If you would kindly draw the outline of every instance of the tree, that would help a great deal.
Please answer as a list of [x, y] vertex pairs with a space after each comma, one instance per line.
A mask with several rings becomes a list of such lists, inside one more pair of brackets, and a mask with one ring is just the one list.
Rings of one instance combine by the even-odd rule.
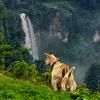
[[4, 15], [5, 7], [2, 0], [0, 0], [0, 44], [3, 42], [4, 38], [4, 34], [3, 21]]
[[96, 8], [97, 1], [95, 0], [81, 0], [81, 5], [82, 5], [88, 9], [92, 9]]
[[93, 64], [92, 64], [86, 75], [85, 81], [89, 89], [90, 88], [91, 90], [95, 90], [99, 92], [100, 92], [100, 64], [95, 63]]
[[26, 49], [28, 48], [23, 48], [16, 50], [12, 50], [12, 49], [11, 45], [6, 44], [2, 44], [1, 46], [0, 44], [0, 63], [3, 69], [5, 69], [5, 66], [7, 62], [6, 63], [6, 58], [9, 57], [13, 57], [17, 56], [22, 55], [30, 50]]

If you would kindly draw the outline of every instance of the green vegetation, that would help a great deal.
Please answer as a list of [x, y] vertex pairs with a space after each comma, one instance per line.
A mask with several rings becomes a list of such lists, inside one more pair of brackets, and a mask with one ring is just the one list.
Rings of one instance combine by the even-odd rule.
[[[40, 74], [39, 73], [36, 68], [37, 68], [37, 66], [32, 64], [29, 64], [23, 60], [24, 61], [16, 61], [10, 64], [9, 72], [6, 70], [5, 69], [6, 65], [4, 61], [3, 64], [0, 65], [1, 68], [0, 73], [0, 100], [9, 100], [7, 99], [14, 100], [28, 100], [26, 99], [33, 100], [52, 100], [72, 100], [81, 100], [79, 99], [86, 100], [99, 100], [100, 98], [100, 93], [90, 91], [88, 88], [84, 87], [80, 87], [74, 92], [68, 92], [70, 91], [63, 92], [60, 90], [57, 92], [51, 89], [50, 78], [51, 80], [50, 70], [44, 72]], [[19, 54], [22, 54], [27, 51], [23, 49], [23, 50], [18, 53], [18, 51], [10, 51], [11, 47], [10, 45], [2, 45], [0, 48], [1, 55], [2, 59], [4, 59], [8, 56], [15, 56]]]
[[60, 99], [65, 100], [99, 100], [100, 98], [100, 94], [98, 93], [94, 93], [90, 91], [86, 88], [80, 88], [75, 91], [76, 92], [71, 93], [67, 91], [65, 92], [60, 91], [56, 92], [54, 91], [49, 87], [45, 85], [37, 85], [33, 83], [31, 83], [28, 81], [21, 80], [13, 78], [7, 76], [1, 72], [0, 73], [0, 100], [62, 100]]
[[2, 70], [7, 69], [5, 68], [9, 66], [10, 65], [6, 66], [6, 64], [9, 62], [5, 61], [8, 59], [6, 58], [12, 57], [16, 57], [21, 56], [27, 52], [30, 51], [26, 48], [21, 48], [17, 50], [12, 50], [12, 46], [8, 44], [1, 44], [0, 47], [0, 66], [1, 64], [0, 69], [4, 69]]
[[17, 61], [13, 63], [12, 66], [11, 72], [16, 76], [14, 77], [26, 79], [31, 79], [31, 80], [35, 78], [38, 74], [38, 73], [35, 68], [35, 65], [30, 65], [24, 61]]
[[[56, 92], [51, 88], [50, 80], [51, 78], [50, 74], [50, 70], [44, 72], [40, 74], [39, 73], [36, 68], [37, 68], [37, 66], [32, 64], [29, 64], [23, 60], [24, 61], [16, 61], [10, 64], [10, 67], [9, 72], [3, 68], [4, 69], [0, 70], [0, 100], [28, 100], [26, 99], [31, 100], [52, 100], [71, 100], [99, 100], [100, 98], [100, 93], [90, 91], [88, 88], [84, 87], [78, 87], [78, 89], [74, 92], [70, 92], [68, 91], [64, 92], [60, 90]], [[8, 56], [12, 56], [10, 55], [16, 56], [12, 54], [16, 52], [13, 51], [9, 51], [9, 49], [12, 47], [9, 45], [2, 45], [0, 49], [1, 55]], [[0, 67], [2, 68], [4, 66], [6, 67], [5, 63], [2, 63]]]

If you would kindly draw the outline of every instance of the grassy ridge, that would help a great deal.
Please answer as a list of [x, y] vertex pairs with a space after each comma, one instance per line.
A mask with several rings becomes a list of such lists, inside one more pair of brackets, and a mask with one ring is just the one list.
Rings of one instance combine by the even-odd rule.
[[100, 94], [98, 93], [94, 94], [86, 88], [77, 89], [77, 91], [73, 93], [67, 92], [58, 91], [58, 92], [53, 91], [52, 89], [47, 86], [43, 85], [37, 85], [33, 83], [31, 83], [27, 81], [20, 80], [9, 77], [1, 73], [0, 74], [0, 100], [100, 100]]
[[21, 80], [17, 80], [9, 77], [2, 74], [0, 74], [0, 100], [9, 100], [7, 99], [14, 100], [60, 100], [64, 98], [67, 100], [70, 100], [70, 96], [66, 94], [63, 94], [63, 95], [59, 92], [58, 92], [55, 94], [53, 90], [46, 86], [37, 86], [29, 82], [26, 82]]

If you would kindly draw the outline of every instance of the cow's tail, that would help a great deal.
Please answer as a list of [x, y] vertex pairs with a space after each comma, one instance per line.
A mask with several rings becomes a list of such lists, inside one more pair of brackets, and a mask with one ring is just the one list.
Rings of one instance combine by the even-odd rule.
[[[68, 72], [69, 73], [66, 73], [62, 79], [61, 86], [63, 91], [64, 90], [65, 92], [66, 88], [66, 85], [68, 81], [68, 79], [71, 75], [71, 73], [72, 75], [75, 69], [74, 65]], [[68, 86], [67, 88], [69, 88]]]

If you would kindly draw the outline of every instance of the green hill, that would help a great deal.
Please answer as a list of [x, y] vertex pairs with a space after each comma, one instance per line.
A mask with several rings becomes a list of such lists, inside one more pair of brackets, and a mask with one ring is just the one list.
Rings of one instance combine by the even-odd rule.
[[76, 90], [75, 92], [71, 93], [67, 91], [65, 92], [60, 91], [56, 92], [54, 91], [49, 87], [45, 85], [37, 85], [33, 83], [31, 83], [28, 81], [21, 80], [13, 78], [3, 74], [4, 73], [0, 73], [0, 100], [100, 100], [100, 94], [98, 93], [93, 93], [86, 88], [81, 88]]

